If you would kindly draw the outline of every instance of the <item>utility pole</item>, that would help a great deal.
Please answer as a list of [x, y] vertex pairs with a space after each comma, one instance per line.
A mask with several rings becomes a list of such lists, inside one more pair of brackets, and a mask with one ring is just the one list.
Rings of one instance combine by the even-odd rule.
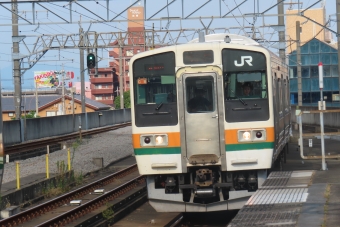
[[83, 29], [81, 28], [79, 29], [80, 39], [80, 65], [81, 83], [81, 101], [82, 113], [85, 113], [85, 86], [84, 65], [84, 38]]
[[12, 56], [13, 62], [13, 66], [14, 88], [14, 95], [15, 117], [16, 119], [20, 119], [21, 111], [21, 99], [22, 101], [21, 92], [21, 74], [20, 69], [19, 50], [19, 44], [20, 38], [18, 35], [18, 17], [17, 15], [18, 11], [18, 7], [17, 0], [12, 0], [12, 31], [13, 51]]
[[36, 104], [35, 102], [36, 106], [36, 117], [37, 117], [39, 113], [37, 112], [39, 111], [38, 106], [38, 85], [36, 82], [35, 86], [36, 84], [35, 94], [35, 98]]
[[[337, 0], [336, 3], [336, 13], [337, 17], [336, 15], [337, 21], [337, 39], [338, 43], [337, 41], [338, 49], [338, 66], [340, 66], [340, 0]], [[340, 67], [338, 67], [338, 77], [340, 78]], [[340, 80], [339, 81], [339, 95], [340, 93]]]
[[95, 75], [98, 75], [98, 51], [97, 47], [98, 43], [97, 45], [98, 36], [96, 32], [94, 33], [95, 43], [95, 50], [94, 48], [95, 52], [95, 63], [96, 61], [95, 68]]
[[119, 35], [119, 86], [120, 104], [120, 108], [123, 109], [124, 109], [124, 100], [123, 83], [123, 70], [122, 61], [123, 49], [122, 36], [120, 32]]
[[61, 73], [62, 77], [62, 106], [63, 110], [62, 112], [64, 116], [66, 114], [65, 107], [65, 91], [64, 80], [65, 82], [64, 77], [65, 72], [64, 69], [64, 64], [62, 64], [62, 69]]
[[286, 62], [285, 53], [285, 34], [284, 19], [284, 15], [283, 17], [284, 11], [284, 5], [282, 0], [277, 0], [278, 4], [278, 17], [279, 35], [279, 57], [283, 60], [281, 61]]
[[154, 24], [153, 22], [152, 33], [152, 51], [154, 48]]
[[300, 41], [300, 32], [301, 30], [300, 25], [300, 21], [296, 21], [296, 45], [297, 63], [297, 68], [298, 86], [298, 106], [297, 108], [302, 106], [302, 87], [301, 70], [301, 58]]

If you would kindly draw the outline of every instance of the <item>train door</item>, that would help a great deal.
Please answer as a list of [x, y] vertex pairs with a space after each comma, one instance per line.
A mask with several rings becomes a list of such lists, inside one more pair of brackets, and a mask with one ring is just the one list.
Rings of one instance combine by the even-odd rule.
[[216, 73], [198, 73], [196, 74], [183, 74], [183, 81], [184, 108], [185, 126], [186, 148], [186, 156], [191, 164], [200, 164], [217, 163], [221, 157], [219, 143], [219, 134], [218, 113], [216, 79]]

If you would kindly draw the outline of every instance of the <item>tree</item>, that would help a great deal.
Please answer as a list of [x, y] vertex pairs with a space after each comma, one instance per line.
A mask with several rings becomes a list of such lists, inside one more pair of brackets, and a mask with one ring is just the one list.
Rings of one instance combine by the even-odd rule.
[[[124, 108], [131, 108], [130, 97], [130, 91], [127, 91], [123, 93], [124, 101]], [[114, 101], [114, 105], [116, 109], [120, 109], [120, 98], [121, 97], [117, 96]]]
[[30, 111], [30, 112], [21, 116], [21, 118], [22, 118], [25, 119], [23, 118], [29, 119], [34, 118], [38, 118], [41, 116], [37, 115], [36, 117], [35, 113], [37, 112], [33, 111]]
[[[29, 119], [36, 118], [40, 118], [40, 116], [35, 114], [37, 113], [34, 111], [30, 111], [29, 113], [23, 114], [21, 116], [22, 119], [26, 119], [24, 118]], [[16, 120], [16, 118], [14, 117], [12, 118], [10, 119], [12, 120]]]

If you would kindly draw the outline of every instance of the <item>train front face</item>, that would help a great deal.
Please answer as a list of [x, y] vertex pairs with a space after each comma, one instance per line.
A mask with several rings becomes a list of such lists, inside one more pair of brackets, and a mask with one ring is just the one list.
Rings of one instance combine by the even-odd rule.
[[[266, 178], [266, 171], [271, 165], [274, 142], [273, 120], [270, 116], [272, 109], [269, 104], [270, 98], [268, 86], [272, 86], [268, 78], [268, 63], [266, 54], [259, 52], [259, 48], [249, 47], [250, 50], [244, 50], [216, 47], [218, 44], [210, 44], [212, 50], [205, 50], [197, 51], [198, 47], [186, 54], [185, 45], [177, 47], [177, 56], [171, 51], [137, 59], [132, 59], [133, 83], [131, 87], [132, 107], [133, 145], [138, 166], [140, 173], [147, 176], [148, 199], [151, 205], [159, 212], [205, 212], [223, 210], [240, 209]], [[175, 71], [175, 66], [186, 61], [186, 56], [193, 62], [208, 58], [210, 66], [199, 65], [195, 67], [187, 66], [182, 67]], [[249, 97], [242, 95], [243, 87], [245, 83], [251, 83], [252, 93]]]

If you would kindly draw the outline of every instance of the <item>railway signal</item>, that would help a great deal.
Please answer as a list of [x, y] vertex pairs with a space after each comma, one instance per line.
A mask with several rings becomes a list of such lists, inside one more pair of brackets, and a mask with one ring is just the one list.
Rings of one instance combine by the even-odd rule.
[[96, 66], [95, 55], [92, 53], [91, 53], [87, 55], [87, 67], [90, 69], [94, 68]]

